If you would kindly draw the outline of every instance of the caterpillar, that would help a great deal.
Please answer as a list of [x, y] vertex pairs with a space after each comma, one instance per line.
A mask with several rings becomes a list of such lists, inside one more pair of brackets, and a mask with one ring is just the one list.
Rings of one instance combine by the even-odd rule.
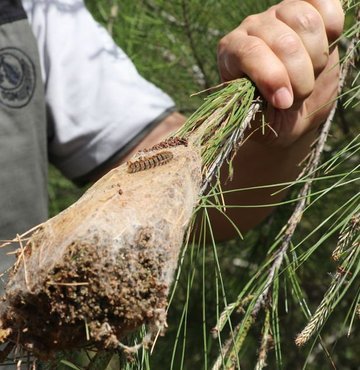
[[186, 138], [182, 138], [175, 136], [176, 137], [171, 137], [155, 145], [149, 149], [144, 149], [143, 152], [147, 152], [151, 151], [164, 149], [177, 146], [182, 145], [186, 147], [188, 146], [188, 141]]
[[141, 158], [137, 160], [132, 162], [130, 161], [127, 162], [127, 172], [129, 173], [133, 173], [149, 169], [166, 164], [167, 163], [173, 158], [173, 156], [172, 152], [168, 151], [162, 151], [152, 156], [146, 157], [141, 157]]

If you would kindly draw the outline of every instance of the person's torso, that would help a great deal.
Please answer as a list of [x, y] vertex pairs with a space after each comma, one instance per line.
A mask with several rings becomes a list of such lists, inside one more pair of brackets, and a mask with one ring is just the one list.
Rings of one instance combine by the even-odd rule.
[[[46, 119], [43, 86], [38, 59], [38, 54], [35, 40], [23, 9], [20, 0], [1, 0], [0, 5], [0, 240], [11, 239], [44, 220], [47, 216], [47, 146]], [[0, 274], [13, 262], [14, 257], [8, 255], [9, 248], [0, 248]], [[0, 280], [0, 291], [2, 285]]]

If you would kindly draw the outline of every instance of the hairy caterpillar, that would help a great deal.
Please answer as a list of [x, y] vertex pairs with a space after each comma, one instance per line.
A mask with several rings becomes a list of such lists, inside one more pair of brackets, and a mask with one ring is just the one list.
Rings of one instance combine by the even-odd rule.
[[186, 138], [182, 138], [175, 136], [176, 137], [171, 137], [155, 145], [149, 149], [144, 149], [143, 152], [147, 152], [151, 151], [164, 149], [177, 146], [182, 145], [186, 147], [188, 146], [188, 141]]
[[127, 162], [127, 167], [128, 165], [127, 172], [129, 173], [133, 173], [149, 169], [166, 164], [167, 163], [173, 158], [173, 156], [172, 152], [168, 151], [163, 151], [151, 156], [147, 157], [143, 157], [137, 160], [132, 162], [130, 161]]

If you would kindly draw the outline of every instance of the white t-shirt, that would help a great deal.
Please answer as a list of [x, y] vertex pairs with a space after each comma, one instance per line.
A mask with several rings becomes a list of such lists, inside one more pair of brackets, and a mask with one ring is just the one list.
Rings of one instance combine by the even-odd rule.
[[38, 43], [43, 78], [50, 119], [49, 158], [68, 178], [75, 179], [87, 174], [114, 156], [119, 156], [134, 145], [158, 122], [175, 107], [171, 98], [158, 88], [141, 77], [128, 57], [114, 42], [106, 30], [95, 21], [85, 6], [83, 0], [21, 0], [25, 9], [34, 34]]

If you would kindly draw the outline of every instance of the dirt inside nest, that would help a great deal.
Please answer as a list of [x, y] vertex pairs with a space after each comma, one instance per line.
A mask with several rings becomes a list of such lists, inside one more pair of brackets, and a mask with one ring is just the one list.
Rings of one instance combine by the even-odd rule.
[[[60, 348], [64, 349], [91, 343], [103, 348], [118, 348], [119, 339], [139, 325], [159, 319], [167, 304], [167, 287], [161, 280], [163, 266], [167, 258], [165, 253], [159, 253], [149, 241], [148, 230], [140, 233], [139, 242], [126, 252], [115, 255], [109, 255], [108, 249], [94, 243], [89, 244], [73, 242], [61, 262], [50, 271], [40, 294], [28, 294], [22, 297], [18, 295], [6, 297], [12, 304], [12, 310], [8, 312], [7, 317], [21, 328], [21, 338], [16, 338], [30, 350], [38, 349], [42, 352], [51, 352]], [[66, 337], [67, 343], [63, 342]]]

